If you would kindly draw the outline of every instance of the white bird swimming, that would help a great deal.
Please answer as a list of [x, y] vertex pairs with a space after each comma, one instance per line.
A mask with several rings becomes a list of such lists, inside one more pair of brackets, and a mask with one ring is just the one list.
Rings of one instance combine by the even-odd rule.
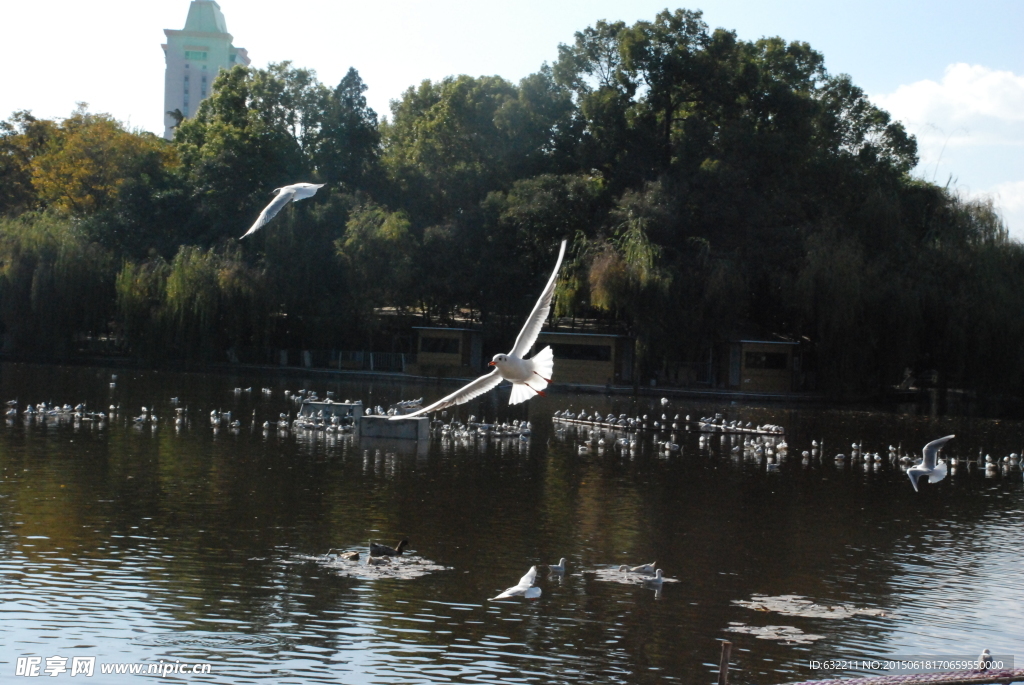
[[915, 490], [918, 491], [918, 478], [927, 474], [929, 483], [936, 483], [944, 479], [947, 474], [947, 463], [937, 463], [938, 452], [947, 442], [956, 436], [950, 435], [930, 442], [923, 449], [923, 457], [921, 462], [906, 471]]
[[649, 578], [644, 579], [644, 583], [649, 584], [656, 585], [660, 586], [663, 582], [663, 569], [656, 569], [654, 576]]
[[566, 568], [566, 558], [561, 558], [558, 565], [548, 565], [549, 569], [553, 573], [561, 574], [565, 572]]
[[299, 183], [275, 189], [276, 196], [262, 211], [255, 222], [241, 238], [244, 238], [254, 233], [266, 224], [280, 212], [288, 202], [294, 202], [314, 196], [319, 188], [323, 187], [325, 184]]
[[567, 242], [563, 240], [554, 270], [509, 354], [496, 354], [488, 365], [495, 367], [493, 371], [477, 379], [433, 404], [408, 414], [391, 416], [390, 420], [406, 419], [433, 412], [450, 406], [464, 403], [494, 388], [504, 380], [513, 382], [509, 405], [521, 403], [537, 395], [544, 395], [543, 389], [550, 383], [553, 369], [553, 353], [549, 345], [529, 359], [523, 358], [532, 348], [549, 313], [552, 302], [557, 275], [565, 253]]
[[536, 566], [532, 566], [530, 570], [522, 577], [517, 585], [507, 589], [497, 596], [488, 600], [491, 601], [505, 598], [516, 597], [523, 597], [527, 599], [538, 598], [541, 594], [541, 589], [533, 586], [535, 582], [537, 574], [537, 570]]

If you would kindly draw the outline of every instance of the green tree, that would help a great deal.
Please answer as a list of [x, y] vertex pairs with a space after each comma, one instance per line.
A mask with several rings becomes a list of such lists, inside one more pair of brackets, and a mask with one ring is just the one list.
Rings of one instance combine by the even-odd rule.
[[416, 242], [410, 231], [410, 222], [403, 211], [391, 212], [376, 204], [368, 203], [355, 207], [347, 223], [344, 236], [336, 241], [335, 246], [353, 283], [352, 291], [360, 293], [361, 307], [368, 317], [376, 306], [408, 306], [415, 303], [411, 291], [413, 283], [412, 261]]
[[380, 135], [376, 113], [368, 106], [364, 95], [367, 87], [355, 69], [351, 67], [338, 85], [324, 101], [320, 127], [314, 148], [310, 153], [313, 164], [322, 178], [333, 184], [339, 183], [358, 190], [373, 190], [381, 183], [379, 176]]
[[547, 171], [564, 169], [573, 151], [572, 103], [569, 94], [558, 86], [548, 68], [515, 85], [499, 77], [450, 77], [438, 82], [425, 81], [417, 88], [409, 88], [392, 107], [392, 120], [381, 127], [384, 144], [383, 165], [395, 184], [394, 204], [406, 208], [418, 227], [442, 223], [458, 213], [472, 211], [492, 191], [507, 189], [515, 180]]

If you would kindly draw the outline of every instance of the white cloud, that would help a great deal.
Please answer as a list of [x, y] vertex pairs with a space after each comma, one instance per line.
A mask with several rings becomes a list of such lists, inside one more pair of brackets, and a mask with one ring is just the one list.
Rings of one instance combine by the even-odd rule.
[[924, 80], [900, 86], [892, 93], [871, 96], [873, 101], [903, 123], [918, 140], [919, 164], [915, 173], [928, 180], [943, 183], [949, 182], [969, 196], [985, 196], [993, 198], [1013, 236], [1024, 241], [1024, 76], [979, 65], [958, 63], [947, 66], [940, 82]]
[[941, 82], [926, 80], [899, 86], [894, 93], [877, 95], [872, 98], [876, 103], [906, 125], [918, 138], [922, 167], [937, 162], [945, 150], [959, 147], [989, 145], [1024, 147], [1024, 76], [1018, 76], [1008, 71], [996, 71], [983, 66], [959, 63], [948, 66]]
[[880, 96], [877, 101], [898, 118], [913, 121], [939, 120], [951, 123], [970, 123], [980, 117], [990, 117], [1001, 120], [1024, 122], [1024, 76], [1018, 76], [1008, 71], [996, 71], [983, 66], [959, 63], [947, 66], [941, 83], [929, 80], [919, 81], [909, 85], [900, 85], [893, 94]]
[[1010, 181], [999, 184], [989, 191], [974, 194], [981, 197], [992, 198], [1009, 230], [1011, 237], [1024, 243], [1024, 181]]

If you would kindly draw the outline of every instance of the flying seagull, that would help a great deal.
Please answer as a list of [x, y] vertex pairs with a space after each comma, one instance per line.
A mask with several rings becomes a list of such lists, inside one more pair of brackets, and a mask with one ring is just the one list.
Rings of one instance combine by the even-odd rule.
[[279, 213], [288, 202], [294, 202], [314, 196], [319, 188], [323, 187], [325, 184], [299, 183], [275, 189], [276, 196], [262, 211], [256, 221], [242, 237], [242, 239], [254, 233], [266, 224]]
[[553, 353], [549, 345], [529, 359], [523, 358], [532, 348], [549, 313], [558, 273], [566, 248], [566, 243], [563, 239], [554, 270], [518, 337], [511, 352], [495, 355], [489, 365], [495, 367], [493, 371], [477, 379], [433, 404], [408, 414], [391, 416], [391, 420], [407, 419], [466, 402], [494, 388], [504, 380], [512, 381], [512, 390], [509, 404], [517, 404], [538, 395], [544, 395], [543, 390], [550, 381], [553, 368]]
[[532, 566], [530, 570], [522, 577], [517, 585], [507, 589], [489, 601], [513, 597], [523, 597], [527, 599], [538, 598], [541, 594], [541, 589], [533, 586], [535, 582], [537, 574], [537, 570], [536, 566]]
[[956, 436], [950, 435], [930, 442], [923, 449], [923, 458], [920, 463], [910, 468], [907, 472], [915, 491], [918, 491], [917, 479], [924, 475], [928, 475], [928, 482], [935, 483], [944, 479], [947, 474], [947, 465], [943, 463], [937, 463], [937, 456], [939, 451], [947, 442]]

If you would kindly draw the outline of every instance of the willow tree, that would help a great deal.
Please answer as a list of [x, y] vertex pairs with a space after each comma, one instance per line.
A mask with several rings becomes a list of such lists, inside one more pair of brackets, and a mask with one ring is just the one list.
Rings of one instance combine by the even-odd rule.
[[168, 268], [165, 289], [164, 315], [173, 327], [176, 352], [187, 359], [215, 360], [229, 348], [258, 347], [264, 344], [270, 311], [265, 298], [262, 271], [248, 266], [241, 260], [237, 250], [206, 250], [193, 246], [182, 246]]
[[374, 314], [376, 308], [388, 306], [406, 308], [420, 303], [415, 291], [415, 273], [413, 264], [417, 241], [410, 231], [410, 221], [403, 211], [391, 211], [372, 202], [368, 202], [353, 209], [343, 236], [335, 241], [336, 253], [349, 282], [349, 291], [357, 296], [353, 308], [359, 323], [369, 333], [371, 349], [373, 334], [379, 322]]
[[167, 357], [171, 351], [167, 342], [173, 328], [164, 316], [164, 304], [166, 297], [166, 280], [170, 268], [165, 259], [159, 257], [139, 262], [125, 260], [115, 282], [117, 310], [117, 325], [127, 347], [132, 353], [146, 359], [153, 360]]
[[369, 307], [398, 304], [409, 297], [413, 251], [415, 247], [415, 240], [410, 232], [408, 217], [401, 211], [393, 212], [373, 203], [368, 203], [355, 209], [347, 223], [344, 236], [336, 241], [335, 245], [339, 255], [347, 266], [350, 276], [357, 281], [356, 291], [362, 293]]
[[106, 333], [113, 307], [114, 260], [109, 252], [85, 238], [72, 221], [53, 212], [34, 213], [0, 219], [0, 315], [9, 351], [27, 355], [66, 357], [74, 351], [74, 340], [77, 335]]
[[595, 246], [589, 272], [590, 302], [597, 309], [610, 312], [628, 323], [630, 332], [636, 339], [636, 361], [642, 369], [650, 373], [657, 364], [654, 353], [670, 303], [667, 296], [671, 282], [670, 274], [659, 265], [662, 249], [651, 242], [648, 235], [648, 218], [628, 214], [617, 227], [614, 236]]

